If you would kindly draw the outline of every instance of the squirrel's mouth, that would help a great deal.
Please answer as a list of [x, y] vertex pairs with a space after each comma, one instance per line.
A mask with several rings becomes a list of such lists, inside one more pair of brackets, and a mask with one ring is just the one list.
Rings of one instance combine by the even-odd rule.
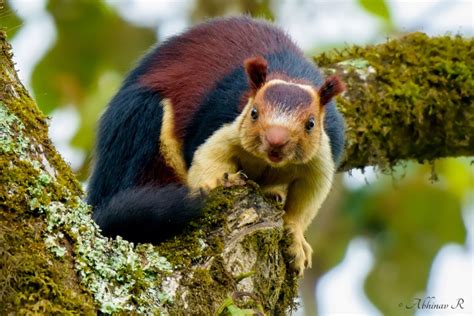
[[283, 156], [281, 152], [280, 151], [272, 150], [271, 150], [268, 152], [268, 156], [269, 160], [275, 163], [278, 163], [282, 161], [283, 160]]

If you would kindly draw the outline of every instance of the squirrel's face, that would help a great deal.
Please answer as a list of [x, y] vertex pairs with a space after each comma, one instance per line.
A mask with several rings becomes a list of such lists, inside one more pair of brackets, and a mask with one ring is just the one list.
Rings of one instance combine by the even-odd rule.
[[267, 81], [267, 61], [261, 57], [246, 59], [245, 66], [252, 92], [248, 102], [243, 110], [239, 127], [239, 135], [243, 149], [252, 154], [264, 160], [273, 167], [280, 167], [290, 164], [300, 164], [305, 163], [317, 155], [320, 145], [321, 138], [324, 128], [324, 106], [336, 95], [343, 91], [344, 87], [337, 77], [329, 77], [319, 89], [309, 84], [297, 83], [292, 80], [272, 79]]
[[240, 128], [241, 145], [247, 151], [267, 161], [271, 166], [280, 167], [289, 164], [298, 164], [306, 162], [317, 154], [323, 128], [323, 113], [324, 108], [319, 105], [319, 97], [317, 93], [311, 86], [293, 83], [281, 80], [271, 80], [263, 85], [249, 101], [244, 110], [244, 116]]

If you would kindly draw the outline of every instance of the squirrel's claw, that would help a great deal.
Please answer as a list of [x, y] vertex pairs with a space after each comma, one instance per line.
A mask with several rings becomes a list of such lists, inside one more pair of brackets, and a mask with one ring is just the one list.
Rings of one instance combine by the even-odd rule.
[[239, 186], [243, 186], [245, 185], [248, 178], [242, 171], [237, 171], [239, 172], [228, 174], [230, 173], [224, 173], [223, 177], [223, 181], [222, 185], [225, 187]]

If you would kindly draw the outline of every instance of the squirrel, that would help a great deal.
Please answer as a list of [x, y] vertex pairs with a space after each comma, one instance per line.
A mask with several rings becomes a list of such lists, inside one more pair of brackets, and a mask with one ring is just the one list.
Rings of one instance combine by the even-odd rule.
[[337, 110], [333, 98], [344, 90], [344, 85], [336, 75], [325, 79], [318, 68], [304, 57], [303, 53], [282, 30], [272, 24], [244, 16], [212, 19], [169, 39], [153, 48], [130, 73], [100, 119], [95, 152], [95, 164], [88, 186], [88, 201], [93, 207], [93, 217], [105, 236], [114, 237], [118, 235], [129, 241], [159, 243], [181, 231], [184, 225], [200, 216], [205, 194], [200, 194], [225, 183], [237, 184], [242, 182], [242, 175], [258, 183], [264, 193], [273, 197], [284, 206], [284, 226], [293, 237], [288, 252], [294, 258], [289, 265], [301, 275], [306, 267], [311, 266], [312, 251], [303, 234], [328, 194], [335, 171], [343, 151], [345, 126], [342, 116]]

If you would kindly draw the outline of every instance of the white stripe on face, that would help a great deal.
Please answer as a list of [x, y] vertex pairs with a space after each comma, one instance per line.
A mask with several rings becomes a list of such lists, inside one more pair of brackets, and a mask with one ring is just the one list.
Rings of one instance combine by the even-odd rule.
[[297, 86], [298, 87], [305, 90], [312, 95], [316, 94], [315, 93], [314, 89], [309, 85], [301, 84], [296, 83], [283, 80], [279, 79], [274, 79], [269, 81], [265, 84], [268, 85], [281, 84]]

